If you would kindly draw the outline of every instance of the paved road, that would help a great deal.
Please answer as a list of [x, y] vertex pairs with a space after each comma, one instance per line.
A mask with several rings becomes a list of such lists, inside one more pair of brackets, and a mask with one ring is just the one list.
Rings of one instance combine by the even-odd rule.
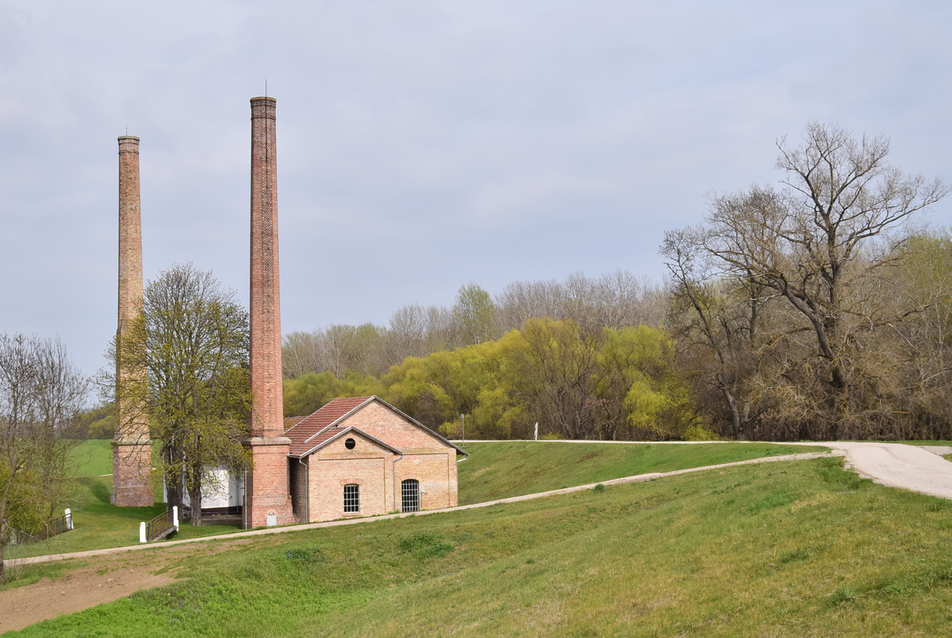
[[884, 486], [900, 488], [948, 499], [952, 499], [952, 463], [942, 458], [940, 454], [952, 454], [952, 448], [940, 446], [919, 447], [911, 445], [888, 443], [860, 442], [825, 442], [814, 444], [824, 446], [845, 455], [846, 465], [860, 475]]

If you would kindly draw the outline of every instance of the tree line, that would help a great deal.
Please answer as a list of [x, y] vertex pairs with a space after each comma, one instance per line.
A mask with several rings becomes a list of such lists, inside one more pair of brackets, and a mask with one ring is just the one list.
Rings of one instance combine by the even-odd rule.
[[952, 437], [948, 327], [952, 257], [948, 233], [923, 230], [916, 215], [949, 193], [944, 182], [906, 174], [888, 163], [889, 142], [882, 137], [855, 138], [841, 128], [813, 124], [807, 127], [800, 148], [780, 140], [777, 167], [784, 174], [779, 188], [756, 186], [744, 192], [715, 197], [702, 225], [667, 232], [662, 249], [671, 277], [668, 327], [678, 342], [683, 368], [691, 381], [700, 408], [731, 437], [774, 439], [907, 439]]
[[[780, 183], [714, 197], [701, 225], [668, 231], [660, 250], [670, 275], [661, 287], [622, 271], [595, 280], [576, 274], [564, 282], [513, 282], [494, 298], [473, 283], [460, 289], [452, 308], [405, 306], [392, 315], [388, 326], [335, 326], [310, 333], [289, 333], [284, 342], [286, 412], [301, 415], [336, 395], [377, 393], [425, 423], [449, 429], [462, 413], [482, 436], [523, 437], [537, 420], [545, 432], [573, 438], [675, 437], [711, 433], [734, 439], [952, 438], [952, 379], [950, 366], [952, 294], [952, 236], [925, 228], [921, 213], [949, 193], [944, 182], [905, 173], [888, 163], [889, 143], [884, 137], [855, 136], [840, 128], [811, 122], [797, 145], [784, 138], [778, 142]], [[637, 329], [652, 335], [665, 354], [648, 361], [635, 356], [612, 369], [607, 363]], [[639, 400], [629, 397], [646, 378], [662, 392]], [[664, 404], [665, 410], [653, 413], [647, 406]]]
[[642, 325], [617, 328], [584, 328], [571, 320], [556, 321], [548, 318], [531, 318], [518, 330], [511, 330], [501, 338], [420, 357], [409, 357], [379, 378], [351, 373], [340, 379], [329, 372], [311, 372], [285, 382], [285, 409], [290, 414], [308, 414], [336, 396], [376, 394], [431, 428], [451, 437], [462, 437], [464, 416], [467, 436], [497, 439], [534, 437], [537, 422], [539, 435], [570, 439], [634, 439], [709, 438], [692, 405], [691, 398], [675, 365], [675, 348], [663, 330]]
[[[466, 436], [488, 438], [529, 438], [535, 434], [574, 439], [936, 439], [952, 439], [952, 234], [926, 228], [921, 213], [949, 193], [944, 182], [905, 173], [888, 163], [889, 141], [815, 123], [807, 126], [800, 144], [778, 141], [780, 183], [713, 197], [701, 224], [667, 232], [660, 250], [670, 274], [662, 286], [621, 271], [595, 279], [577, 273], [563, 282], [514, 282], [494, 297], [474, 283], [461, 287], [451, 307], [408, 305], [392, 313], [388, 325], [334, 326], [309, 333], [290, 333], [283, 342], [286, 416], [307, 415], [335, 397], [376, 394], [446, 436]], [[122, 344], [114, 343], [109, 358], [143, 374], [105, 378], [108, 398], [139, 406], [149, 420], [151, 436], [162, 442], [163, 473], [172, 505], [189, 493], [195, 523], [199, 525], [203, 480], [212, 466], [246, 469], [249, 461], [245, 448], [249, 406], [247, 313], [210, 273], [175, 265], [146, 287], [142, 312]], [[58, 341], [3, 334], [0, 338], [0, 560], [12, 526], [40, 526], [67, 495], [69, 442], [81, 431], [110, 435], [126, 426], [107, 408], [81, 414], [88, 386]]]
[[476, 284], [467, 284], [459, 289], [452, 307], [409, 304], [391, 313], [387, 327], [367, 323], [359, 326], [335, 325], [310, 332], [293, 332], [285, 336], [283, 346], [283, 370], [285, 378], [293, 379], [307, 373], [329, 372], [340, 379], [351, 373], [381, 377], [393, 366], [399, 364], [408, 357], [424, 357], [434, 353], [496, 340], [509, 331], [521, 329], [528, 319], [545, 318], [557, 321], [570, 320], [584, 330], [644, 325], [655, 327], [662, 325], [665, 313], [664, 291], [660, 286], [636, 277], [629, 272], [621, 270], [598, 278], [590, 278], [580, 273], [570, 276], [566, 281], [512, 282], [495, 298]]

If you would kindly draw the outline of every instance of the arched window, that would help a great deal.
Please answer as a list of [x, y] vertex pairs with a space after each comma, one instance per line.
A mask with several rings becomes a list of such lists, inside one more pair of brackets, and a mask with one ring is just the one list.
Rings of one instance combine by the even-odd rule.
[[355, 484], [344, 485], [344, 513], [359, 513], [359, 485]]
[[415, 479], [407, 479], [402, 481], [401, 487], [402, 499], [402, 512], [414, 512], [419, 511], [419, 482]]

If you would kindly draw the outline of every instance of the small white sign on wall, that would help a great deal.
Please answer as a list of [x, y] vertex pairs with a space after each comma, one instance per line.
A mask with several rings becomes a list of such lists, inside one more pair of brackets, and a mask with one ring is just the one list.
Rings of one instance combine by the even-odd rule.
[[266, 518], [266, 523], [267, 527], [271, 527], [276, 526], [276, 514], [268, 514]]

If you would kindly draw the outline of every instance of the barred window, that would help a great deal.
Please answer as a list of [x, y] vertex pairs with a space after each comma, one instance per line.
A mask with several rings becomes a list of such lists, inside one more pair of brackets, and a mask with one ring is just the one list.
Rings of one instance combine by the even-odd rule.
[[402, 512], [414, 512], [419, 511], [419, 482], [415, 479], [402, 480], [401, 488], [402, 498]]
[[344, 485], [344, 513], [359, 513], [359, 485], [353, 484]]

